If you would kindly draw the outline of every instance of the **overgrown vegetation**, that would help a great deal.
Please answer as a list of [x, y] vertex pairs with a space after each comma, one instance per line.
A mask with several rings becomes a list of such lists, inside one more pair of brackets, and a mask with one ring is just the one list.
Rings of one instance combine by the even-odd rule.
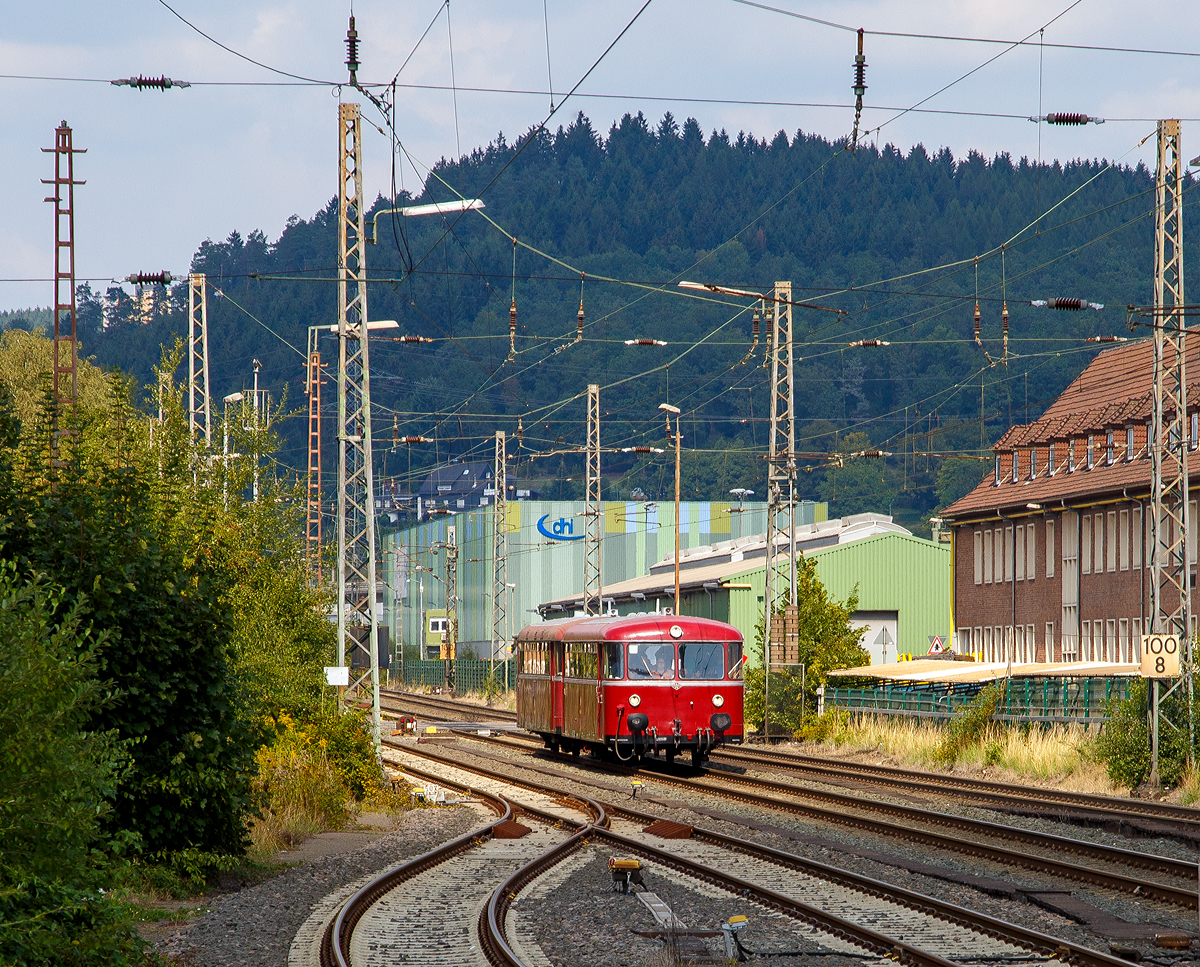
[[[1150, 683], [1144, 679], [1135, 679], [1130, 686], [1127, 699], [1110, 701], [1107, 711], [1108, 719], [1098, 744], [1097, 756], [1106, 766], [1110, 779], [1115, 783], [1135, 788], [1150, 779], [1151, 767], [1149, 712], [1150, 708]], [[1188, 781], [1188, 717], [1186, 681], [1168, 697], [1160, 701], [1159, 762], [1159, 779], [1167, 787], [1176, 787]], [[1195, 786], [1198, 780], [1192, 776], [1191, 781]]]
[[991, 722], [979, 728], [980, 715], [973, 709], [970, 728], [914, 719], [860, 714], [834, 709], [819, 717], [811, 717], [795, 737], [826, 752], [842, 754], [868, 754], [908, 767], [950, 769], [987, 769], [1015, 779], [1026, 778], [1087, 792], [1112, 793], [1121, 791], [1107, 780], [1103, 765], [1096, 761], [1097, 735], [1077, 725], [1020, 726]]
[[[778, 733], [790, 734], [802, 725], [805, 713], [816, 713], [816, 688], [826, 685], [828, 672], [834, 669], [862, 665], [869, 661], [868, 653], [861, 647], [862, 629], [851, 628], [849, 621], [858, 604], [856, 592], [843, 603], [830, 598], [819, 578], [815, 560], [800, 556], [796, 563], [798, 618], [798, 661], [805, 665], [804, 675], [792, 667], [771, 673], [768, 721], [772, 736]], [[764, 708], [764, 674], [763, 667], [765, 619], [759, 618], [754, 642], [748, 644], [749, 666], [745, 673], [745, 717], [749, 728], [762, 728]], [[782, 612], [776, 619], [782, 621]]]
[[[329, 598], [308, 584], [299, 538], [303, 503], [294, 485], [267, 468], [275, 437], [243, 413], [233, 413], [229, 429], [236, 458], [221, 461], [190, 433], [175, 374], [180, 347], [164, 355], [155, 384], [162, 418], [137, 411], [129, 384], [82, 362], [78, 407], [56, 410], [45, 389], [51, 342], [42, 335], [10, 330], [0, 338], [0, 642], [0, 727], [0, 963], [126, 963], [142, 956], [128, 917], [112, 899], [112, 887], [172, 894], [200, 889], [217, 874], [237, 868], [253, 841], [263, 848], [345, 822], [358, 799], [380, 796], [382, 776], [360, 715], [337, 715], [325, 693], [320, 670], [333, 659], [333, 628], [321, 613]], [[248, 499], [257, 461], [259, 500]]]

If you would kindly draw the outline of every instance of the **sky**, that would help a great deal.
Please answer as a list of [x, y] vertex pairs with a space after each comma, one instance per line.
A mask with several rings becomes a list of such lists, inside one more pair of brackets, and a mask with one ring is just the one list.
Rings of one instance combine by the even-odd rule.
[[[505, 135], [509, 142], [550, 115], [550, 83], [555, 93], [552, 129], [583, 111], [601, 132], [627, 112], [697, 118], [702, 128], [771, 138], [780, 129], [843, 137], [853, 126], [854, 29], [1035, 41], [1022, 46], [866, 34], [867, 89], [862, 124], [870, 141], [912, 147], [1049, 159], [1091, 157], [1154, 164], [1154, 118], [1182, 117], [1184, 157], [1200, 156], [1200, 57], [1055, 48], [1052, 43], [1200, 52], [1200, 20], [1191, 4], [1175, 0], [1136, 4], [1112, 0], [960, 0], [954, 4], [893, 0], [765, 0], [760, 7], [735, 0], [652, 0], [606, 56], [602, 56], [646, 0], [491, 0], [356, 0], [362, 82], [410, 84], [397, 89], [396, 130], [419, 169], [401, 164], [402, 186], [418, 190], [426, 167]], [[356, 91], [335, 86], [346, 79], [344, 40], [350, 4], [313, 0], [167, 0], [177, 13], [212, 38], [207, 40], [158, 0], [50, 0], [20, 5], [8, 0], [0, 26], [0, 74], [92, 79], [65, 81], [0, 78], [0, 311], [52, 302], [53, 218], [40, 179], [51, 177], [54, 130], [64, 119], [73, 129], [76, 157], [76, 275], [99, 289], [136, 271], [185, 273], [200, 242], [258, 229], [275, 240], [292, 214], [308, 219], [337, 193], [337, 100], [363, 100]], [[389, 191], [390, 141], [368, 125], [364, 140], [365, 194]], [[1105, 124], [1063, 129], [1029, 122], [1040, 112], [1079, 112], [1107, 119]], [[107, 81], [139, 74], [190, 81], [190, 88], [139, 92]], [[304, 84], [242, 60], [213, 41], [275, 69], [328, 83]], [[573, 97], [562, 99], [600, 59]], [[474, 91], [467, 88], [519, 90], [529, 94]], [[921, 102], [926, 113], [897, 111]]]

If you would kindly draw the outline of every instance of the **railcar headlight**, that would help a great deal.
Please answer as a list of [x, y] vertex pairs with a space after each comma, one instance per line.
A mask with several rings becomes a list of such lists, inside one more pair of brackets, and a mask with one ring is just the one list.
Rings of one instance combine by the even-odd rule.
[[628, 699], [631, 706], [636, 708], [640, 705], [641, 699], [639, 695], [635, 694], [631, 694]]
[[712, 695], [712, 703], [715, 707], [719, 708], [723, 706], [724, 702], [724, 697], [721, 693], [717, 693]]

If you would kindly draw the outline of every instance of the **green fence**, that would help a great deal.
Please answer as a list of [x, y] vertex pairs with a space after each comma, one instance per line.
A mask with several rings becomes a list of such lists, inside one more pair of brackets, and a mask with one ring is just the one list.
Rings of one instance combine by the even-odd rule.
[[[1109, 700], [1126, 698], [1130, 678], [1083, 677], [1079, 678], [1029, 678], [1009, 679], [1003, 682], [1004, 692], [993, 718], [1000, 721], [1102, 723], [1105, 719], [1105, 709]], [[982, 686], [960, 686], [952, 690], [945, 688], [918, 688], [899, 686], [881, 686], [866, 688], [825, 688], [824, 707], [883, 714], [942, 719], [952, 717], [959, 708], [973, 699]]]
[[[391, 669], [391, 681], [393, 685], [400, 684], [435, 687], [445, 685], [445, 661], [406, 660], [403, 664], [403, 673], [399, 661], [395, 662]], [[493, 663], [485, 660], [461, 659], [454, 662], [455, 690], [459, 693], [484, 690], [487, 678], [493, 667]], [[494, 689], [505, 690], [505, 661], [498, 661], [494, 663], [495, 679]], [[517, 663], [515, 658], [508, 661], [508, 688], [516, 688]]]

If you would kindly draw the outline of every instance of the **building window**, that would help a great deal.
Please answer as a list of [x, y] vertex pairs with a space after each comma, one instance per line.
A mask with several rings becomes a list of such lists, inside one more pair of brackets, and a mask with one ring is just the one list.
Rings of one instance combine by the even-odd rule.
[[983, 531], [977, 527], [974, 531], [974, 582], [977, 586], [983, 583]]
[[1135, 617], [1132, 622], [1132, 631], [1129, 660], [1136, 663], [1140, 663], [1141, 653], [1142, 618]]
[[1012, 453], [1012, 480], [1014, 483], [1019, 481], [1019, 451], [1013, 450]]
[[1135, 436], [1134, 427], [1131, 425], [1126, 427], [1126, 460], [1131, 461], [1135, 458]]
[[1097, 513], [1095, 516], [1095, 521], [1093, 533], [1095, 543], [1093, 559], [1093, 573], [1098, 574], [1104, 571], [1104, 513]]
[[1150, 449], [1155, 444], [1153, 432], [1153, 424], [1151, 420], [1146, 423], [1146, 441], [1147, 439], [1146, 455], [1147, 459], [1151, 457]]
[[1015, 580], [1020, 581], [1024, 581], [1025, 564], [1025, 529], [1023, 525], [1017, 525], [1015, 532]]
[[1106, 626], [1106, 639], [1102, 651], [1105, 661], [1119, 661], [1119, 647], [1117, 637], [1117, 621], [1114, 619], [1108, 619]]
[[994, 470], [995, 474], [995, 485], [1000, 485], [1002, 476], [1001, 457], [998, 452], [995, 457], [995, 466]]
[[994, 583], [1002, 583], [1003, 581], [1005, 555], [1004, 554], [1004, 533], [1003, 528], [998, 527], [995, 531], [994, 536], [994, 550], [995, 562], [993, 579]]
[[1126, 571], [1130, 569], [1130, 517], [1128, 509], [1122, 509], [1119, 513], [1118, 541], [1119, 545], [1119, 570]]
[[1030, 460], [1029, 479], [1035, 479], [1037, 475], [1037, 449], [1033, 448], [1030, 452]]
[[1049, 578], [1054, 576], [1055, 572], [1055, 524], [1053, 520], [1047, 520], [1045, 525], [1046, 535], [1046, 552], [1045, 556], [1046, 566], [1046, 576]]
[[1108, 430], [1106, 437], [1106, 454], [1105, 458], [1107, 466], [1112, 466], [1114, 462], [1114, 456], [1115, 452], [1114, 443], [1114, 431]]
[[1087, 439], [1086, 466], [1090, 470], [1094, 468], [1094, 435], [1089, 435]]
[[1092, 515], [1083, 515], [1081, 519], [1081, 573], [1086, 575], [1091, 573], [1092, 531]]
[[1078, 659], [1086, 661], [1091, 659], [1091, 629], [1092, 623], [1086, 620], [1081, 623], [1081, 639], [1082, 645], [1079, 651]]
[[1055, 454], [1056, 450], [1055, 444], [1051, 443], [1049, 446], [1048, 459], [1048, 472], [1050, 476], [1054, 476], [1057, 471]]
[[1045, 654], [1044, 661], [1049, 662], [1054, 662], [1055, 622], [1047, 622], [1045, 626]]
[[1072, 472], [1076, 469], [1075, 450], [1075, 440], [1073, 438], [1068, 441], [1068, 472]]
[[989, 584], [993, 583], [993, 530], [986, 530], [983, 536], [983, 584]]
[[1200, 442], [1200, 412], [1193, 412], [1191, 415], [1190, 426], [1189, 449], [1196, 450]]
[[1035, 580], [1036, 564], [1036, 525], [1031, 523], [1026, 526], [1026, 550], [1027, 554], [1026, 569], [1026, 580], [1031, 581]]
[[1036, 644], [1035, 625], [1030, 624], [1026, 626], [1026, 640], [1027, 652], [1024, 660], [1027, 662], [1035, 662], [1037, 651]]
[[1117, 512], [1111, 510], [1107, 515], [1107, 529], [1108, 535], [1106, 563], [1108, 572], [1115, 572], [1117, 568], [1118, 550], [1118, 543], [1116, 537]]
[[1007, 583], [1013, 580], [1014, 563], [1013, 548], [1013, 527], [1010, 525], [1004, 529], [1004, 581]]
[[1133, 508], [1131, 524], [1131, 533], [1132, 567], [1141, 569], [1142, 564], [1142, 509], [1139, 505]]
[[1119, 619], [1119, 626], [1118, 651], [1114, 660], [1121, 662], [1126, 662], [1130, 660], [1130, 620], [1126, 618]]

